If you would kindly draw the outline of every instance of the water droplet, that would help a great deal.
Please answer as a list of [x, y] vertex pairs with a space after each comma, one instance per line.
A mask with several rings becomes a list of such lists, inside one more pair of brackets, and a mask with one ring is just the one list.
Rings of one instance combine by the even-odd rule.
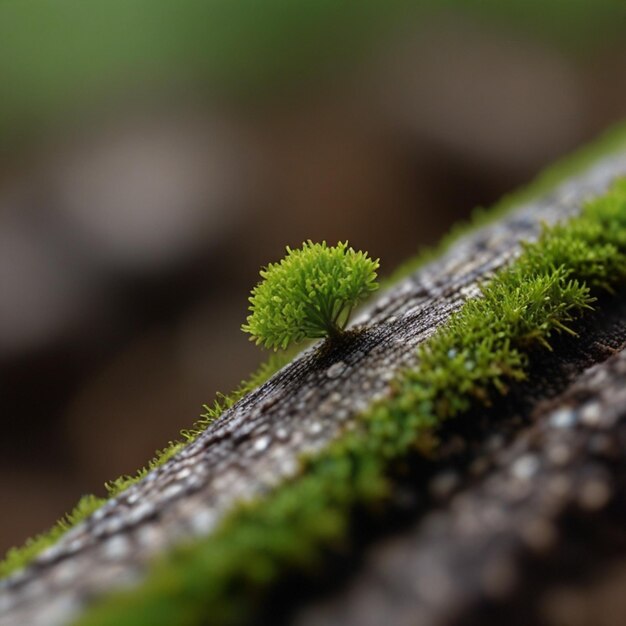
[[574, 411], [568, 408], [564, 408], [556, 411], [552, 414], [549, 421], [551, 426], [555, 428], [570, 428], [575, 424], [576, 420], [576, 415]]
[[580, 417], [580, 421], [584, 424], [589, 427], [598, 427], [601, 423], [601, 407], [600, 403], [596, 401], [592, 401], [584, 406], [581, 411]]
[[264, 451], [269, 446], [270, 440], [269, 436], [265, 435], [257, 439], [254, 443], [253, 447], [255, 451], [260, 452]]
[[275, 434], [276, 438], [281, 441], [284, 441], [288, 439], [289, 435], [288, 431], [284, 428], [280, 427], [282, 428], [277, 429], [276, 433]]
[[527, 480], [537, 472], [540, 464], [538, 458], [532, 455], [524, 455], [515, 461], [512, 467], [512, 472], [515, 477], [521, 480]]
[[342, 361], [338, 361], [331, 366], [326, 372], [327, 377], [331, 379], [336, 379], [342, 374], [346, 367], [346, 364]]
[[102, 550], [104, 558], [111, 560], [121, 560], [129, 551], [129, 541], [122, 535], [117, 535], [105, 542]]
[[216, 519], [216, 515], [212, 509], [202, 509], [190, 518], [190, 524], [194, 533], [200, 535], [206, 534], [212, 530], [215, 525]]
[[169, 500], [174, 498], [181, 494], [184, 490], [184, 486], [179, 483], [173, 483], [168, 486], [163, 490], [162, 494], [165, 499]]
[[309, 432], [314, 435], [318, 434], [322, 431], [323, 427], [321, 423], [319, 422], [313, 422], [309, 427]]

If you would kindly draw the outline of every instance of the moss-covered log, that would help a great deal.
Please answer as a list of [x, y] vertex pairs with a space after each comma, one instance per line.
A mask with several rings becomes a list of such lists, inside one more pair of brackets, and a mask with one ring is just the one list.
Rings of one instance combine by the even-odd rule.
[[[592, 526], [612, 496], [619, 493], [621, 467], [609, 461], [588, 462], [592, 431], [571, 429], [572, 446], [554, 453], [561, 422], [574, 424], [594, 400], [600, 417], [616, 414], [606, 428], [619, 429], [623, 358], [615, 357], [593, 375], [583, 371], [624, 346], [624, 301], [605, 292], [621, 290], [626, 250], [626, 203], [619, 194], [577, 219], [587, 199], [605, 196], [614, 180], [626, 175], [626, 138], [620, 136], [567, 165], [512, 201], [507, 208], [458, 237], [440, 256], [401, 277], [363, 311], [346, 341], [331, 348], [315, 344], [237, 402], [187, 445], [174, 448], [170, 458], [137, 480], [122, 481], [120, 491], [23, 568], [0, 582], [0, 624], [66, 624], [77, 618], [87, 624], [222, 624], [279, 619], [301, 623], [354, 623], [388, 612], [392, 623], [452, 623], [461, 615], [482, 620], [479, 610], [495, 611], [484, 599], [509, 597], [514, 606], [520, 564], [536, 546], [564, 543], [564, 555], [571, 535], [558, 529], [571, 518], [547, 514], [530, 496], [509, 503], [509, 494], [549, 483], [553, 454], [558, 472], [573, 481], [564, 504], [580, 499]], [[474, 516], [477, 535], [468, 532], [456, 492], [472, 511], [492, 512], [494, 527]], [[388, 559], [390, 584], [377, 586], [372, 579]], [[542, 236], [543, 225], [562, 221], [566, 226]], [[328, 605], [318, 598], [332, 592], [340, 596]], [[457, 348], [477, 357], [459, 361]], [[480, 287], [495, 276], [493, 292]], [[524, 253], [524, 242], [541, 241]], [[388, 549], [390, 533], [398, 544]], [[484, 305], [466, 305], [482, 297]], [[517, 263], [514, 273], [502, 269]]]

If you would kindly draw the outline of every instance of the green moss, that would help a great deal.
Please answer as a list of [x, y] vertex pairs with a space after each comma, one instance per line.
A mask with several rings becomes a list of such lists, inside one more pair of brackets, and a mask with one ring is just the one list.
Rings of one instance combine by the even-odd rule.
[[376, 279], [379, 260], [372, 260], [367, 253], [356, 251], [345, 242], [340, 242], [335, 246], [328, 246], [326, 242], [314, 243], [309, 240], [299, 249], [286, 248], [287, 254], [279, 263], [271, 263], [259, 273], [263, 280], [255, 286], [249, 299], [251, 313], [242, 327], [243, 331], [251, 334], [251, 340], [267, 348], [284, 349], [290, 344], [300, 342], [305, 339], [326, 338], [333, 339], [341, 335], [355, 305], [377, 289]]
[[72, 511], [66, 514], [50, 529], [44, 533], [31, 538], [21, 547], [10, 549], [0, 564], [0, 578], [22, 567], [49, 546], [54, 543], [73, 526], [87, 517], [106, 502], [106, 499], [99, 498], [93, 495], [84, 495]]
[[[568, 177], [576, 175], [597, 160], [626, 146], [626, 123], [609, 131], [596, 142], [551, 168], [522, 190], [506, 196], [491, 211], [477, 210], [470, 223], [455, 227], [436, 248], [421, 253], [402, 266], [390, 277], [384, 281], [385, 287], [397, 281], [415, 270], [426, 262], [442, 254], [458, 239], [472, 230], [497, 219], [512, 208], [524, 202], [532, 200], [549, 191]], [[205, 414], [188, 430], [182, 431], [183, 440], [170, 442], [163, 450], [158, 451], [152, 460], [133, 475], [127, 475], [108, 482], [106, 488], [108, 497], [113, 497], [145, 476], [149, 470], [162, 464], [174, 455], [184, 445], [195, 438], [208, 424], [218, 418], [223, 412], [246, 394], [267, 380], [276, 371], [291, 360], [295, 352], [274, 355], [237, 389], [227, 395], [219, 394], [212, 406], [205, 405]], [[26, 541], [23, 546], [10, 549], [0, 564], [0, 578], [5, 576], [27, 564], [44, 549], [54, 543], [69, 527], [68, 520], [72, 519], [72, 525], [81, 521], [90, 514], [80, 503], [48, 531]], [[613, 230], [613, 236], [618, 237], [621, 230], [608, 217], [601, 223], [607, 228]], [[107, 500], [87, 495], [93, 503], [93, 510]], [[625, 232], [620, 243], [621, 247], [626, 241]], [[619, 214], [619, 206], [615, 211]]]
[[482, 297], [470, 300], [419, 349], [418, 366], [401, 374], [395, 383], [391, 398], [377, 404], [360, 417], [359, 428], [347, 433], [318, 455], [303, 459], [301, 474], [260, 501], [240, 506], [212, 536], [180, 548], [156, 563], [144, 584], [130, 592], [116, 594], [86, 613], [78, 623], [84, 626], [139, 624], [202, 624], [210, 617], [211, 624], [235, 624], [250, 617], [265, 593], [291, 571], [305, 572], [322, 566], [325, 554], [348, 541], [353, 509], [383, 502], [387, 494], [391, 467], [411, 453], [434, 445], [436, 429], [442, 422], [507, 391], [510, 384], [526, 377], [529, 347], [549, 347], [554, 333], [575, 333], [569, 325], [592, 306], [595, 290], [618, 287], [626, 277], [626, 180], [621, 181], [604, 197], [589, 202], [580, 216], [558, 226], [545, 229], [536, 243], [526, 245], [520, 258], [482, 287]]

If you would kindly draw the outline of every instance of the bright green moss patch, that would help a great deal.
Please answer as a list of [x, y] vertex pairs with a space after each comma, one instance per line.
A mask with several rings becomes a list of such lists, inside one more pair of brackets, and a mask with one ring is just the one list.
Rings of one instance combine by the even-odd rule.
[[260, 501], [242, 506], [232, 514], [212, 536], [181, 548], [155, 564], [145, 584], [130, 592], [118, 594], [86, 613], [79, 622], [82, 626], [154, 624], [237, 624], [250, 617], [268, 589], [293, 570], [302, 572], [321, 567], [326, 554], [349, 540], [351, 515], [356, 507], [385, 502], [392, 465], [418, 450], [435, 446], [434, 434], [440, 423], [504, 393], [511, 384], [526, 377], [529, 348], [550, 348], [550, 338], [556, 333], [574, 333], [570, 325], [590, 308], [599, 289], [615, 289], [626, 277], [626, 179], [604, 196], [588, 204], [579, 217], [544, 231], [537, 242], [525, 245], [521, 256], [482, 287], [482, 297], [470, 300], [419, 349], [419, 366], [400, 375], [390, 398], [372, 407], [360, 420], [360, 428], [349, 432], [318, 455], [302, 460], [302, 473]]
[[340, 242], [335, 246], [328, 246], [326, 242], [314, 243], [309, 240], [299, 249], [286, 248], [287, 254], [280, 262], [270, 264], [259, 272], [263, 280], [255, 286], [249, 299], [251, 313], [242, 327], [243, 331], [251, 334], [251, 338], [255, 343], [275, 350], [279, 348], [286, 349], [290, 343], [299, 343], [305, 339], [326, 338], [333, 339], [341, 335], [356, 304], [377, 289], [376, 276], [380, 261], [369, 258], [367, 253], [356, 251], [345, 242]]

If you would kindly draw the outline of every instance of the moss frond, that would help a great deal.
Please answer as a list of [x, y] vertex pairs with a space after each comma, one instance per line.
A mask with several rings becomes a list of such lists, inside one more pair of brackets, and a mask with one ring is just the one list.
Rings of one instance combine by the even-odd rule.
[[252, 342], [273, 349], [285, 349], [290, 343], [298, 343], [305, 339], [336, 337], [344, 329], [353, 307], [377, 288], [376, 277], [379, 262], [368, 257], [367, 253], [356, 251], [345, 242], [340, 242], [334, 247], [327, 246], [326, 242], [314, 243], [309, 240], [299, 249], [286, 248], [287, 254], [280, 262], [271, 264], [259, 273], [264, 280], [255, 286], [249, 299], [251, 312], [242, 328], [244, 332], [250, 333]]

